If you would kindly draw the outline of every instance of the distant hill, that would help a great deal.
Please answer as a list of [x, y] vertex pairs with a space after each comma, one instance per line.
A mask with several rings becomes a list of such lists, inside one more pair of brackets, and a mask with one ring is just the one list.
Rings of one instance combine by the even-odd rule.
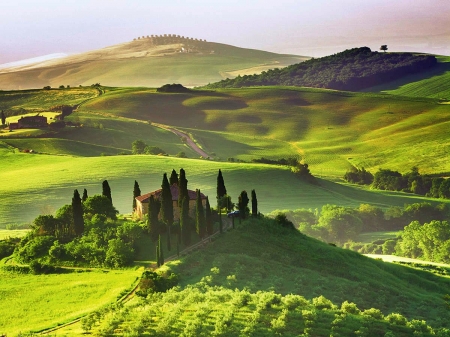
[[109, 86], [136, 86], [159, 87], [167, 83], [180, 83], [188, 87], [204, 85], [226, 78], [232, 78], [238, 75], [253, 74], [277, 67], [283, 67], [306, 60], [308, 57], [278, 54], [264, 51], [243, 48], [191, 38], [173, 35], [149, 36], [136, 39], [132, 41], [88, 52], [62, 58], [46, 60], [29, 64], [20, 64], [0, 69], [0, 89], [7, 90], [38, 88], [50, 85], [51, 87], [89, 85], [96, 83]]
[[273, 85], [289, 85], [355, 91], [396, 80], [405, 76], [421, 72], [435, 67], [438, 63], [435, 57], [430, 55], [417, 55], [409, 53], [383, 53], [373, 52], [367, 47], [352, 49], [326, 57], [310, 60], [281, 69], [275, 69], [256, 75], [239, 76], [234, 79], [228, 79], [206, 86], [210, 88], [245, 87], [250, 86]]

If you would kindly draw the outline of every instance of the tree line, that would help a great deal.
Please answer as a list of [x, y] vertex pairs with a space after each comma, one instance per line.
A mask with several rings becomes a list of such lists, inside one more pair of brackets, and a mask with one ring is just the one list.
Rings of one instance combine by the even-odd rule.
[[400, 172], [387, 169], [381, 169], [373, 175], [364, 169], [357, 169], [355, 168], [349, 171], [344, 175], [344, 179], [349, 182], [353, 183], [371, 185], [372, 188], [381, 190], [400, 191], [422, 195], [428, 197], [446, 199], [450, 199], [450, 179], [446, 179], [442, 177], [437, 177], [430, 175], [421, 175], [417, 167], [413, 167], [409, 173], [401, 174]]
[[383, 53], [373, 52], [367, 47], [348, 49], [333, 55], [315, 59], [315, 58], [280, 69], [276, 69], [265, 71], [258, 75], [249, 75], [239, 76], [233, 79], [227, 79], [205, 86], [209, 88], [220, 88], [276, 85], [299, 86], [355, 91], [370, 87], [401, 78], [405, 76], [427, 70], [437, 65], [437, 59], [430, 55], [416, 55], [409, 53]]

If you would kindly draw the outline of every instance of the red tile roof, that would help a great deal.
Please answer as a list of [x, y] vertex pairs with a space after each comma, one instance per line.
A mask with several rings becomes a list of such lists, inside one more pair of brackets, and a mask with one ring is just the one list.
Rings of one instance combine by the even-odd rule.
[[[140, 201], [142, 203], [148, 203], [151, 195], [155, 196], [154, 197], [154, 198], [159, 200], [161, 196], [162, 189], [158, 189], [158, 190], [136, 197], [136, 200]], [[178, 201], [179, 193], [178, 185], [174, 184], [169, 188], [171, 189], [172, 199], [174, 201]], [[196, 191], [188, 190], [188, 195], [190, 200], [196, 200], [197, 194], [196, 196]], [[201, 199], [206, 199], [206, 196], [202, 193], [200, 193]]]

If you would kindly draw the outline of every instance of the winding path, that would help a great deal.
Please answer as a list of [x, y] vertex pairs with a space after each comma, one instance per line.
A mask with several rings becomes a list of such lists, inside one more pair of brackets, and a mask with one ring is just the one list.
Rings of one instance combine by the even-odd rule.
[[172, 127], [162, 124], [156, 123], [152, 123], [152, 126], [158, 127], [165, 130], [169, 131], [177, 135], [181, 138], [187, 139], [186, 140], [186, 142], [189, 147], [194, 151], [204, 158], [209, 158], [209, 155], [204, 151], [192, 140], [188, 134]]

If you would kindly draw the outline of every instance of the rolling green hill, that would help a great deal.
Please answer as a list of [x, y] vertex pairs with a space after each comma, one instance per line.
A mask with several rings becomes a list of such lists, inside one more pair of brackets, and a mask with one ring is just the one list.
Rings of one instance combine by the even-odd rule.
[[161, 271], [166, 274], [168, 269], [180, 277], [180, 287], [165, 293], [150, 294], [147, 298], [133, 303], [123, 310], [115, 308], [108, 313], [91, 316], [101, 323], [93, 328], [93, 333], [99, 329], [115, 331], [121, 336], [133, 332], [138, 334], [157, 333], [168, 336], [191, 335], [202, 336], [215, 335], [240, 336], [272, 336], [278, 334], [289, 336], [297, 336], [306, 333], [312, 336], [328, 336], [338, 334], [344, 336], [359, 336], [363, 330], [367, 336], [384, 336], [389, 330], [396, 336], [412, 336], [419, 329], [423, 336], [432, 335], [427, 323], [435, 328], [448, 327], [450, 317], [445, 298], [450, 282], [448, 278], [417, 270], [370, 259], [356, 253], [331, 246], [307, 237], [295, 230], [282, 227], [273, 220], [250, 219], [236, 229], [226, 233], [204, 247], [164, 266]]
[[161, 39], [148, 38], [124, 43], [93, 51], [41, 63], [5, 69], [0, 69], [0, 88], [6, 90], [33, 88], [41, 88], [48, 85], [55, 87], [62, 85], [76, 86], [97, 83], [110, 86], [140, 86], [157, 87], [167, 83], [182, 83], [186, 86], [196, 86], [203, 85], [240, 74], [251, 74], [278, 67], [282, 67], [309, 59], [305, 57], [292, 55], [285, 55], [250, 49], [241, 48], [223, 44], [182, 38], [167, 38]]

